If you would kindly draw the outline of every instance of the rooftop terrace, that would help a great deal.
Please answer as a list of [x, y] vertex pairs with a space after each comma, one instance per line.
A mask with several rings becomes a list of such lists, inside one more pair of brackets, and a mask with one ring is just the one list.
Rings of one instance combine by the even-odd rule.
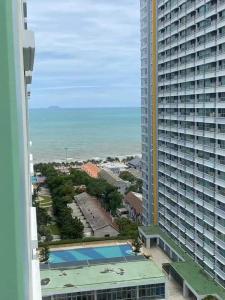
[[60, 268], [41, 271], [42, 289], [43, 296], [54, 294], [71, 293], [87, 290], [107, 289], [117, 285], [118, 287], [127, 286], [133, 286], [141, 284], [153, 284], [160, 283], [165, 281], [165, 277], [161, 270], [157, 267], [155, 263], [149, 260], [141, 259], [141, 260], [125, 262], [111, 263], [106, 263], [94, 265], [89, 265], [70, 268]]
[[178, 262], [173, 262], [170, 264], [175, 271], [196, 291], [199, 295], [218, 295], [221, 299], [225, 300], [225, 289], [218, 284], [204, 271], [202, 267], [201, 267], [186, 253], [184, 248], [180, 245], [176, 244], [168, 235], [157, 226], [149, 226], [145, 227], [139, 227], [145, 235], [156, 236], [160, 236], [175, 252], [184, 259], [184, 261]]

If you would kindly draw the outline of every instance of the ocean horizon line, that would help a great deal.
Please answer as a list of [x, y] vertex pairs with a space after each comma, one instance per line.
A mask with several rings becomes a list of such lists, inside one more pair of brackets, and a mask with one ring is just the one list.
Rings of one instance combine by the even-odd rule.
[[110, 106], [92, 107], [65, 107], [59, 106], [55, 105], [57, 106], [41, 107], [32, 107], [28, 108], [31, 110], [46, 109], [116, 109], [135, 108], [133, 109], [137, 108], [141, 108], [141, 106], [114, 106], [110, 107]]

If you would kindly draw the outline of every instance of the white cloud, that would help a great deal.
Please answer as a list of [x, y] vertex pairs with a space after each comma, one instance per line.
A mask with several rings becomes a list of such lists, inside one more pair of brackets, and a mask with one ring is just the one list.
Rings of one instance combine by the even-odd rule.
[[[33, 106], [48, 106], [48, 101], [52, 103], [54, 97], [58, 99], [57, 102], [62, 101], [62, 106], [67, 104], [70, 99], [65, 99], [62, 95], [56, 95], [59, 86], [63, 87], [67, 86], [89, 87], [89, 91], [93, 87], [100, 86], [103, 91], [105, 86], [105, 95], [112, 105], [116, 104], [118, 100], [130, 103], [137, 103], [139, 95], [139, 7], [138, 0], [29, 0], [29, 12], [30, 28], [35, 31], [36, 39], [36, 58], [33, 85], [33, 93], [32, 100]], [[98, 100], [99, 96], [94, 90], [92, 94], [86, 92], [85, 87], [78, 90], [76, 88], [76, 98], [90, 98], [90, 103], [98, 105]], [[126, 94], [118, 86], [119, 82], [128, 89]], [[70, 88], [70, 93], [71, 99], [74, 98], [74, 88]], [[108, 95], [108, 88], [114, 86], [114, 92]], [[42, 101], [44, 90], [46, 93]], [[127, 99], [122, 100], [125, 95]], [[73, 104], [78, 106], [77, 102]]]

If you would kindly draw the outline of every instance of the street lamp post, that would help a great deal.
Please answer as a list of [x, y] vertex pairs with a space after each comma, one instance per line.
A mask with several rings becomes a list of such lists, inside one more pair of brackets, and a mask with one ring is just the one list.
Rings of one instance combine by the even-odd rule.
[[66, 165], [68, 161], [68, 150], [69, 148], [67, 146], [65, 149], [64, 147], [66, 154]]

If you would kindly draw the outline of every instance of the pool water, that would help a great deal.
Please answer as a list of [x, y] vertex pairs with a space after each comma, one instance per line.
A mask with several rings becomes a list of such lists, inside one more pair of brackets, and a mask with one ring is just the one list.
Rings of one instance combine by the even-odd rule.
[[54, 264], [55, 263], [75, 262], [82, 261], [101, 260], [113, 258], [125, 257], [133, 255], [132, 248], [130, 245], [126, 244], [123, 245], [107, 246], [102, 247], [84, 248], [69, 250], [58, 251], [54, 251], [50, 253], [49, 262]]

